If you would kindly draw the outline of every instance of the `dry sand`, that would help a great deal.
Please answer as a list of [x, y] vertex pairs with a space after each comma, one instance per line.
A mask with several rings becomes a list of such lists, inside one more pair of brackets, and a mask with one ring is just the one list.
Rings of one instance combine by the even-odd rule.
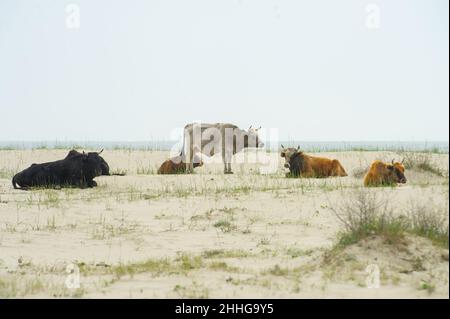
[[[10, 176], [32, 164], [62, 158], [68, 152], [61, 150], [0, 150], [0, 297], [163, 298], [449, 298], [448, 250], [434, 245], [427, 239], [410, 236], [404, 249], [388, 245], [375, 238], [350, 246], [334, 259], [325, 258], [343, 227], [329, 208], [358, 191], [362, 185], [362, 177], [354, 177], [354, 173], [367, 166], [375, 159], [390, 160], [400, 158], [398, 154], [386, 152], [349, 152], [323, 153], [319, 155], [339, 159], [349, 173], [349, 177], [322, 179], [285, 179], [281, 157], [273, 174], [260, 174], [259, 164], [232, 164], [235, 175], [223, 175], [222, 165], [210, 161], [190, 175], [164, 176], [154, 175], [159, 165], [168, 157], [168, 152], [116, 150], [103, 153], [113, 171], [126, 171], [126, 177], [97, 177], [98, 188], [81, 190], [75, 189], [23, 191], [12, 189]], [[438, 207], [445, 207], [448, 215], [448, 178], [421, 171], [407, 171], [408, 184], [395, 188], [375, 188], [370, 190], [391, 203], [399, 214], [415, 203], [425, 203]], [[380, 270], [380, 288], [367, 288], [367, 265], [375, 264]], [[66, 269], [69, 264], [80, 270], [80, 288], [72, 289], [65, 285], [67, 278], [76, 278], [76, 272], [69, 276]], [[448, 154], [433, 154], [432, 162], [448, 173]], [[278, 154], [268, 154], [276, 162]]]

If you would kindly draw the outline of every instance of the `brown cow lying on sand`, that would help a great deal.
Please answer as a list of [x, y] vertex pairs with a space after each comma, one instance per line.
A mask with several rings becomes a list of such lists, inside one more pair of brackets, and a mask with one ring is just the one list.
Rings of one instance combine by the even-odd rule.
[[[177, 156], [169, 159], [162, 163], [160, 167], [157, 172], [159, 174], [177, 174], [186, 173], [186, 170], [187, 166], [183, 159], [182, 155], [181, 154]], [[202, 160], [198, 158], [194, 158], [194, 161], [193, 165], [194, 169], [196, 167], [203, 166], [203, 162]]]
[[396, 185], [398, 183], [406, 183], [407, 180], [404, 174], [405, 169], [403, 164], [399, 162], [394, 162], [393, 159], [391, 164], [387, 164], [377, 160], [373, 162], [369, 170], [364, 179], [364, 186], [370, 187], [371, 186]]
[[281, 157], [285, 157], [285, 167], [290, 169], [290, 173], [286, 176], [299, 177], [313, 177], [318, 178], [334, 176], [347, 176], [347, 173], [338, 160], [311, 156], [306, 154], [300, 150], [300, 147], [296, 148], [286, 148], [282, 145]]

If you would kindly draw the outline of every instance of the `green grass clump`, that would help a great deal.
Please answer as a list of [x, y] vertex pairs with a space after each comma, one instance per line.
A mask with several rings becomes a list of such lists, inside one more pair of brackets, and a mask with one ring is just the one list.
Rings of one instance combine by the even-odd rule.
[[336, 206], [330, 205], [330, 209], [334, 212], [338, 219], [344, 225], [344, 230], [339, 233], [337, 246], [343, 247], [354, 244], [370, 236], [378, 236], [384, 239], [384, 243], [395, 245], [402, 243], [406, 234], [412, 234], [429, 239], [434, 243], [448, 249], [448, 238], [449, 234], [448, 217], [448, 211], [444, 208], [438, 209], [434, 207], [432, 202], [411, 205], [406, 214], [400, 214], [394, 215], [392, 210], [389, 206], [389, 200], [385, 198], [378, 198], [376, 194], [372, 193], [367, 190], [361, 189], [352, 197], [343, 200], [341, 204]]
[[224, 219], [217, 221], [213, 226], [220, 229], [221, 231], [225, 233], [230, 232], [236, 229], [236, 225], [231, 222], [231, 221], [227, 219]]
[[401, 218], [396, 218], [384, 216], [379, 216], [371, 220], [367, 220], [360, 224], [359, 226], [340, 233], [338, 236], [338, 245], [344, 247], [358, 242], [366, 238], [374, 235], [381, 236], [384, 240], [385, 243], [389, 244], [396, 245], [403, 241], [407, 227], [405, 221]]
[[271, 268], [266, 272], [274, 276], [285, 276], [289, 274], [289, 270], [287, 268], [283, 268], [278, 265], [275, 265], [275, 266]]
[[139, 175], [152, 175], [156, 174], [156, 172], [154, 168], [150, 166], [146, 167], [138, 167], [136, 171], [136, 174]]
[[434, 243], [447, 249], [449, 248], [449, 234], [448, 211], [445, 207], [435, 207], [431, 201], [430, 202], [416, 203], [412, 203], [408, 209], [407, 214], [409, 223], [408, 231], [416, 235], [430, 239]]
[[428, 172], [435, 175], [443, 176], [444, 172], [432, 162], [432, 153], [430, 152], [418, 153], [420, 152], [409, 152], [405, 151], [403, 152], [398, 152], [398, 154], [402, 159], [403, 164], [406, 169], [410, 169], [419, 171]]
[[249, 257], [250, 255], [251, 254], [243, 250], [229, 250], [215, 249], [213, 250], [207, 250], [202, 253], [202, 257], [205, 258], [238, 258]]

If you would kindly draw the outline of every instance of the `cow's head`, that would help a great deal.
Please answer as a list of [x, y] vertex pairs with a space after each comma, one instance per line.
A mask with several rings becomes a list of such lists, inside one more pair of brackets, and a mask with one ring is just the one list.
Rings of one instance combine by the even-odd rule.
[[102, 171], [102, 174], [100, 175], [110, 175], [110, 169], [108, 164], [100, 155], [103, 151], [105, 149], [103, 149], [99, 152], [93, 152], [94, 156], [97, 155], [99, 160]]
[[84, 151], [81, 153], [75, 150], [71, 150], [68, 154], [65, 159], [71, 159], [78, 157], [82, 157], [85, 161], [89, 160], [90, 163], [97, 161], [100, 163], [101, 169], [101, 175], [110, 175], [110, 170], [109, 166], [105, 160], [100, 156], [99, 155], [103, 152], [103, 148], [100, 152], [91, 152], [87, 154]]
[[282, 149], [281, 150], [280, 156], [284, 158], [285, 160], [284, 168], [290, 168], [291, 159], [295, 157], [304, 153], [301, 151], [300, 150], [300, 146], [299, 146], [296, 148], [286, 148], [282, 145], [281, 144]]
[[253, 145], [248, 145], [251, 147], [255, 147], [260, 148], [264, 147], [264, 143], [261, 141], [260, 140], [258, 132], [261, 128], [261, 126], [258, 128], [254, 128], [251, 126], [250, 126], [247, 132], [248, 137], [248, 141], [252, 141], [250, 144], [256, 143]]
[[392, 160], [391, 164], [387, 164], [388, 174], [389, 172], [389, 179], [396, 183], [406, 183], [407, 180], [404, 174], [405, 170], [405, 168], [402, 162], [394, 162], [394, 160]]
[[[200, 149], [198, 146], [194, 146], [193, 150], [193, 154], [192, 163], [194, 168], [196, 167], [200, 167], [204, 165], [204, 163], [202, 159], [202, 152], [201, 154]], [[183, 163], [186, 163], [186, 156], [182, 153], [184, 152], [180, 152], [179, 155], [171, 158], [170, 159], [175, 165], [179, 165]]]
[[83, 153], [84, 155], [83, 161], [85, 165], [85, 168], [88, 173], [89, 174], [93, 176], [109, 175], [109, 167], [105, 160], [99, 155], [104, 151], [102, 150], [99, 152], [88, 152], [87, 154]]

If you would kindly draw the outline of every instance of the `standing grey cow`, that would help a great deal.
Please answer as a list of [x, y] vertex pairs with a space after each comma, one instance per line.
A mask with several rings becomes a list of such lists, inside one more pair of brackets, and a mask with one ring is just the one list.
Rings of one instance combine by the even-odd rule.
[[201, 123], [192, 123], [185, 126], [184, 130], [183, 151], [183, 157], [187, 164], [186, 172], [193, 172], [193, 162], [194, 148], [198, 148], [202, 154], [209, 156], [216, 154], [221, 154], [224, 165], [224, 174], [232, 174], [231, 165], [231, 160], [233, 155], [241, 151], [245, 148], [253, 147], [260, 148], [265, 144], [259, 141], [258, 132], [260, 128], [256, 129], [251, 126], [247, 131], [240, 129], [235, 125], [226, 123], [217, 123], [213, 124]]

